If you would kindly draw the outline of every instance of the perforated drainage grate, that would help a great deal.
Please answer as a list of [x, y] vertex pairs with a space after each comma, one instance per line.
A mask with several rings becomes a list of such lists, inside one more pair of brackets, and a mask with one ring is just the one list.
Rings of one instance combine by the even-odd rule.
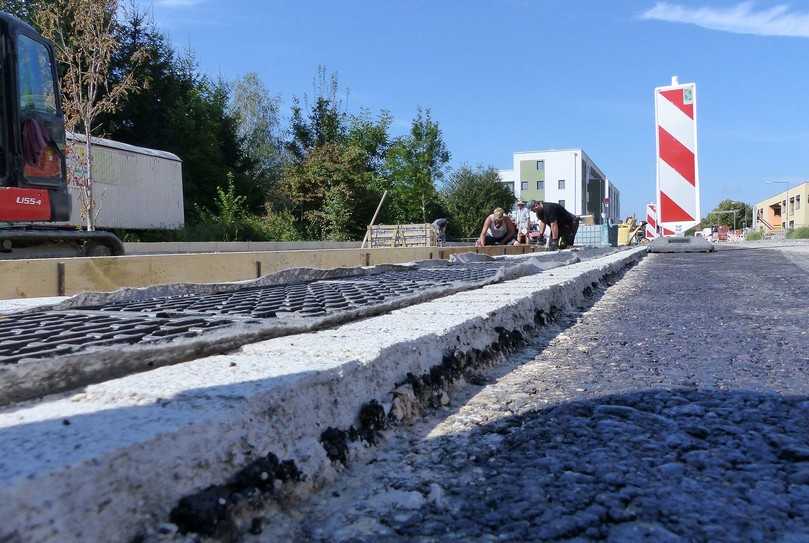
[[320, 317], [362, 307], [367, 307], [416, 294], [424, 290], [454, 283], [472, 283], [492, 278], [503, 265], [500, 261], [483, 264], [383, 272], [379, 274], [293, 284], [243, 288], [235, 291], [213, 294], [164, 297], [134, 302], [82, 307], [65, 311], [46, 311], [0, 317], [0, 364], [13, 364], [24, 358], [43, 358], [67, 354], [93, 347], [155, 343], [182, 337], [195, 337], [211, 330], [250, 320], [266, 321], [292, 315], [303, 318]]

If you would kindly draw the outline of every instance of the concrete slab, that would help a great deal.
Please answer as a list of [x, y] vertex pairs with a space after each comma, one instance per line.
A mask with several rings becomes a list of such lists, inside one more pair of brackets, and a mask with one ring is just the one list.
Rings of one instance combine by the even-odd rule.
[[648, 249], [650, 253], [678, 253], [701, 252], [711, 252], [715, 251], [715, 245], [701, 236], [688, 236], [684, 237], [676, 236], [674, 237], [659, 237], [655, 239], [649, 244]]
[[251, 460], [271, 452], [279, 458], [293, 460], [306, 477], [309, 486], [330, 478], [333, 468], [318, 438], [327, 427], [346, 428], [355, 423], [361, 405], [374, 398], [388, 405], [392, 390], [410, 372], [419, 375], [440, 364], [445, 354], [485, 348], [498, 340], [498, 327], [520, 331], [534, 320], [536, 312], [578, 303], [591, 284], [643, 257], [646, 248], [635, 248], [548, 272], [481, 288], [327, 330], [272, 339], [245, 346], [231, 354], [208, 357], [86, 387], [79, 393], [0, 409], [0, 519], [0, 542], [130, 541], [148, 527], [164, 521], [179, 498], [223, 482]]
[[17, 299], [0, 300], [0, 315], [9, 314], [17, 312], [49, 306], [58, 304], [68, 299], [68, 297], [58, 296], [52, 297], [26, 298]]

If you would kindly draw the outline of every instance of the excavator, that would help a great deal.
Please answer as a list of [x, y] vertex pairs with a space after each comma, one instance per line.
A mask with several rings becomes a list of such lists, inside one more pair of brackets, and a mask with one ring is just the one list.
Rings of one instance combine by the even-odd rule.
[[104, 231], [83, 231], [75, 227], [44, 224], [69, 221], [71, 210], [71, 195], [68, 191], [65, 154], [66, 137], [57, 70], [52, 45], [32, 27], [14, 16], [0, 12], [0, 144], [0, 259], [81, 256], [123, 255], [123, 244], [114, 234]]

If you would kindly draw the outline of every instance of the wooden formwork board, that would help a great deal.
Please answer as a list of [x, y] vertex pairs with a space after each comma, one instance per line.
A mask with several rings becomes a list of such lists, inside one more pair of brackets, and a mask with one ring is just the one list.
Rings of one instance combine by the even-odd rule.
[[318, 268], [322, 269], [402, 263], [430, 259], [447, 259], [452, 253], [475, 252], [491, 255], [520, 254], [536, 251], [534, 246], [498, 246], [481, 248], [469, 247], [412, 247], [264, 252], [149, 255], [110, 257], [15, 260], [0, 261], [0, 299], [59, 296], [95, 291], [111, 291], [126, 287], [139, 287], [171, 283], [208, 283], [247, 280], [290, 268]]

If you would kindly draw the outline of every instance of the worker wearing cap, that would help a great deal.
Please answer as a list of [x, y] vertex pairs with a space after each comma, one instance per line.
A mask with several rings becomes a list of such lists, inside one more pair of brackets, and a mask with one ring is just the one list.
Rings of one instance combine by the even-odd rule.
[[516, 240], [519, 243], [527, 243], [527, 238], [531, 223], [529, 209], [525, 207], [525, 202], [520, 199], [518, 199], [516, 203], [516, 209], [514, 213], [514, 220], [517, 231]]
[[539, 222], [539, 231], [542, 235], [539, 239], [539, 244], [544, 244], [544, 233], [546, 225], [550, 227], [551, 233], [551, 237], [549, 245], [549, 250], [556, 250], [560, 248], [560, 242], [562, 248], [573, 246], [576, 234], [579, 224], [579, 218], [569, 212], [561, 205], [550, 202], [537, 201], [533, 203], [532, 209], [535, 213]]
[[485, 245], [504, 245], [512, 242], [516, 244], [516, 227], [510, 217], [506, 216], [504, 210], [498, 207], [485, 220], [479, 237], [475, 244], [478, 248]]

